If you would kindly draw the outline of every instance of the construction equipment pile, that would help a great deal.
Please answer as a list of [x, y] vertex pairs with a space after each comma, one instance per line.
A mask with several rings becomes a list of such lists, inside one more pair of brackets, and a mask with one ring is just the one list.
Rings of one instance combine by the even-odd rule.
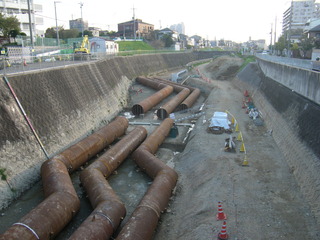
[[263, 124], [262, 115], [260, 111], [256, 108], [247, 90], [245, 90], [244, 95], [243, 103], [242, 104], [242, 108], [245, 109], [246, 113], [248, 114], [249, 118], [253, 119], [254, 124], [258, 126], [262, 126]]

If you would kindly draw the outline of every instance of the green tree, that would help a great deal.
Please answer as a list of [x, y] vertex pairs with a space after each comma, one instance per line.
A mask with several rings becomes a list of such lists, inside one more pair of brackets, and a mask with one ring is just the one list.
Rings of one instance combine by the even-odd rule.
[[21, 31], [20, 26], [20, 24], [18, 20], [15, 16], [5, 17], [1, 12], [0, 15], [0, 31], [2, 32], [2, 36], [5, 38], [9, 39], [9, 43], [10, 41], [10, 32], [15, 31], [15, 32], [19, 32]]
[[[92, 31], [84, 30], [83, 32], [83, 36], [88, 35], [88, 37], [92, 37], [93, 36]], [[78, 37], [82, 37], [82, 32], [79, 32]]]
[[47, 28], [45, 33], [45, 37], [48, 38], [56, 38], [56, 29], [52, 27], [51, 28]]
[[312, 49], [315, 45], [315, 43], [313, 39], [309, 38], [307, 38], [309, 37], [305, 34], [304, 33], [300, 39], [300, 48], [302, 51], [304, 55], [305, 56], [306, 56], [308, 51], [312, 50]]
[[314, 41], [314, 45], [316, 49], [320, 49], [320, 38], [315, 38]]
[[170, 34], [167, 34], [163, 35], [161, 39], [164, 43], [165, 47], [171, 47], [174, 43], [174, 42], [171, 35]]
[[275, 49], [281, 53], [282, 53], [284, 49], [286, 49], [288, 45], [288, 41], [286, 40], [285, 35], [281, 35], [278, 39], [278, 40], [275, 45]]
[[14, 38], [14, 42], [16, 37], [18, 37], [16, 36], [20, 34], [20, 31], [16, 29], [12, 30], [9, 32], [10, 37]]
[[63, 30], [59, 31], [59, 37], [62, 39], [73, 38], [77, 38], [79, 34], [79, 31], [76, 29], [66, 29], [68, 30], [62, 29]]

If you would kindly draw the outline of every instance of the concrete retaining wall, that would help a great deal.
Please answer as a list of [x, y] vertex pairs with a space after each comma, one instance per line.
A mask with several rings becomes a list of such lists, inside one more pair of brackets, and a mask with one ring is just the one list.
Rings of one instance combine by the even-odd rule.
[[[225, 52], [194, 52], [192, 53], [177, 53], [123, 57], [89, 63], [10, 76], [8, 78], [47, 152], [52, 156], [104, 125], [116, 115], [128, 102], [128, 92], [132, 79], [138, 76], [177, 67], [181, 67], [192, 61], [208, 58], [218, 55], [230, 54]], [[5, 173], [8, 181], [0, 181], [0, 209], [6, 207], [12, 200], [34, 184], [39, 178], [39, 170], [42, 163], [46, 158], [26, 122], [8, 88], [1, 78], [0, 86], [0, 169], [6, 169]]]
[[[292, 172], [295, 176], [301, 189], [317, 219], [320, 222], [320, 160], [320, 130], [319, 126], [320, 118], [320, 106], [264, 75], [259, 66], [261, 61], [259, 65], [251, 63], [242, 72], [238, 74], [238, 78], [235, 82], [236, 86], [240, 87], [242, 91], [248, 90], [252, 96], [254, 103], [262, 113], [268, 129], [272, 131], [273, 136], [278, 146], [284, 155]], [[264, 72], [273, 72], [275, 68], [271, 63], [263, 64]], [[277, 71], [283, 68], [286, 72], [291, 71], [285, 67], [277, 66]], [[291, 82], [284, 79], [284, 73], [278, 72], [283, 81]], [[271, 66], [271, 70], [266, 68], [267, 64]], [[295, 68], [292, 72], [298, 72]]]
[[266, 76], [276, 81], [293, 90], [320, 105], [320, 72], [312, 71], [282, 64], [269, 61], [264, 59], [258, 58], [258, 62], [261, 69]]

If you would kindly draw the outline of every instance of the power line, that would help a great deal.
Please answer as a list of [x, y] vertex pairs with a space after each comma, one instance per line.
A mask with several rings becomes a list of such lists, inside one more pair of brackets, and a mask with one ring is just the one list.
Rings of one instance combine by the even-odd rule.
[[[55, 20], [55, 18], [51, 17], [49, 17], [39, 14], [34, 13], [34, 15], [40, 16], [44, 18]], [[59, 20], [57, 21], [66, 22], [68, 23], [68, 21], [64, 20], [57, 19]]]

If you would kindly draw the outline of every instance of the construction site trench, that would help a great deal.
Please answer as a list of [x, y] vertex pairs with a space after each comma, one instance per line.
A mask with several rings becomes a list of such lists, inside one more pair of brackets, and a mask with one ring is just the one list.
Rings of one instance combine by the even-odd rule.
[[[0, 212], [0, 239], [21, 239], [16, 236], [29, 236], [24, 239], [34, 239], [39, 234], [44, 234], [39, 239], [180, 239], [218, 239], [224, 220], [219, 218], [218, 203], [222, 205], [228, 238], [240, 240], [261, 239], [320, 239], [319, 175], [319, 157], [316, 146], [307, 143], [317, 140], [320, 131], [316, 129], [320, 106], [264, 76], [257, 63], [252, 63], [240, 72], [243, 60], [235, 56], [222, 55], [201, 60], [202, 64], [190, 64], [165, 70], [149, 72], [131, 80], [122, 78], [122, 87], [114, 83], [116, 93], [109, 92], [101, 94], [94, 104], [83, 108], [88, 110], [87, 115], [78, 105], [69, 115], [65, 112], [57, 117], [65, 120], [76, 119], [77, 128], [90, 129], [89, 125], [93, 123], [94, 129], [82, 137], [67, 133], [58, 128], [56, 137], [67, 139], [68, 144], [63, 146], [57, 140], [55, 147], [50, 149], [50, 139], [46, 139], [43, 128], [38, 130], [49, 152], [56, 152], [44, 167], [44, 160], [36, 164], [39, 172], [50, 165], [55, 158], [61, 175], [58, 179], [39, 181]], [[79, 198], [79, 210], [66, 217], [70, 222], [60, 219], [60, 223], [44, 224], [40, 221], [31, 226], [37, 217], [25, 218], [48, 198], [55, 194], [62, 178], [67, 178], [69, 170], [71, 187], [63, 186], [65, 191]], [[229, 131], [212, 131], [209, 126], [214, 112], [227, 113], [231, 128]], [[98, 124], [90, 118], [98, 117], [99, 101], [110, 94], [115, 94], [110, 101], [109, 116]], [[89, 160], [69, 160], [78, 153], [72, 154], [66, 151], [78, 143], [82, 150], [86, 149]], [[250, 118], [248, 112], [249, 103], [253, 103], [261, 114], [257, 119]], [[84, 97], [91, 100], [92, 96], [76, 96], [66, 90], [61, 95], [78, 104], [76, 98]], [[42, 215], [56, 209], [43, 207], [41, 220], [50, 222], [50, 216]], [[91, 197], [98, 188], [110, 195]], [[181, 73], [176, 85], [169, 81], [177, 72]], [[49, 97], [55, 93], [52, 86], [44, 86]], [[196, 95], [190, 104], [182, 101], [192, 93]], [[230, 151], [225, 147], [231, 138], [235, 144]], [[95, 185], [93, 175], [101, 175], [102, 181]], [[53, 106], [58, 112], [65, 111], [64, 106]], [[10, 137], [27, 130], [19, 128], [16, 134], [13, 129]], [[302, 160], [294, 151], [300, 151], [306, 157]], [[33, 233], [29, 228], [49, 229]], [[102, 144], [100, 138], [104, 133], [106, 137], [106, 143]], [[298, 113], [302, 109], [307, 112], [308, 117]], [[53, 169], [44, 174], [52, 177]], [[101, 202], [108, 202], [106, 207], [101, 207]], [[35, 126], [41, 121], [34, 117]], [[13, 87], [18, 86], [18, 81], [13, 81]], [[12, 171], [8, 164], [2, 167]], [[101, 87], [97, 81], [96, 92]], [[80, 143], [91, 137], [92, 141]], [[104, 211], [111, 208], [106, 217]], [[115, 102], [113, 98], [118, 98], [121, 103]], [[58, 164], [65, 161], [65, 167]], [[71, 209], [62, 214], [72, 213]], [[99, 130], [106, 127], [105, 133]], [[97, 150], [100, 143], [102, 150]], [[82, 226], [86, 220], [88, 225]], [[295, 150], [287, 147], [294, 146]]]

